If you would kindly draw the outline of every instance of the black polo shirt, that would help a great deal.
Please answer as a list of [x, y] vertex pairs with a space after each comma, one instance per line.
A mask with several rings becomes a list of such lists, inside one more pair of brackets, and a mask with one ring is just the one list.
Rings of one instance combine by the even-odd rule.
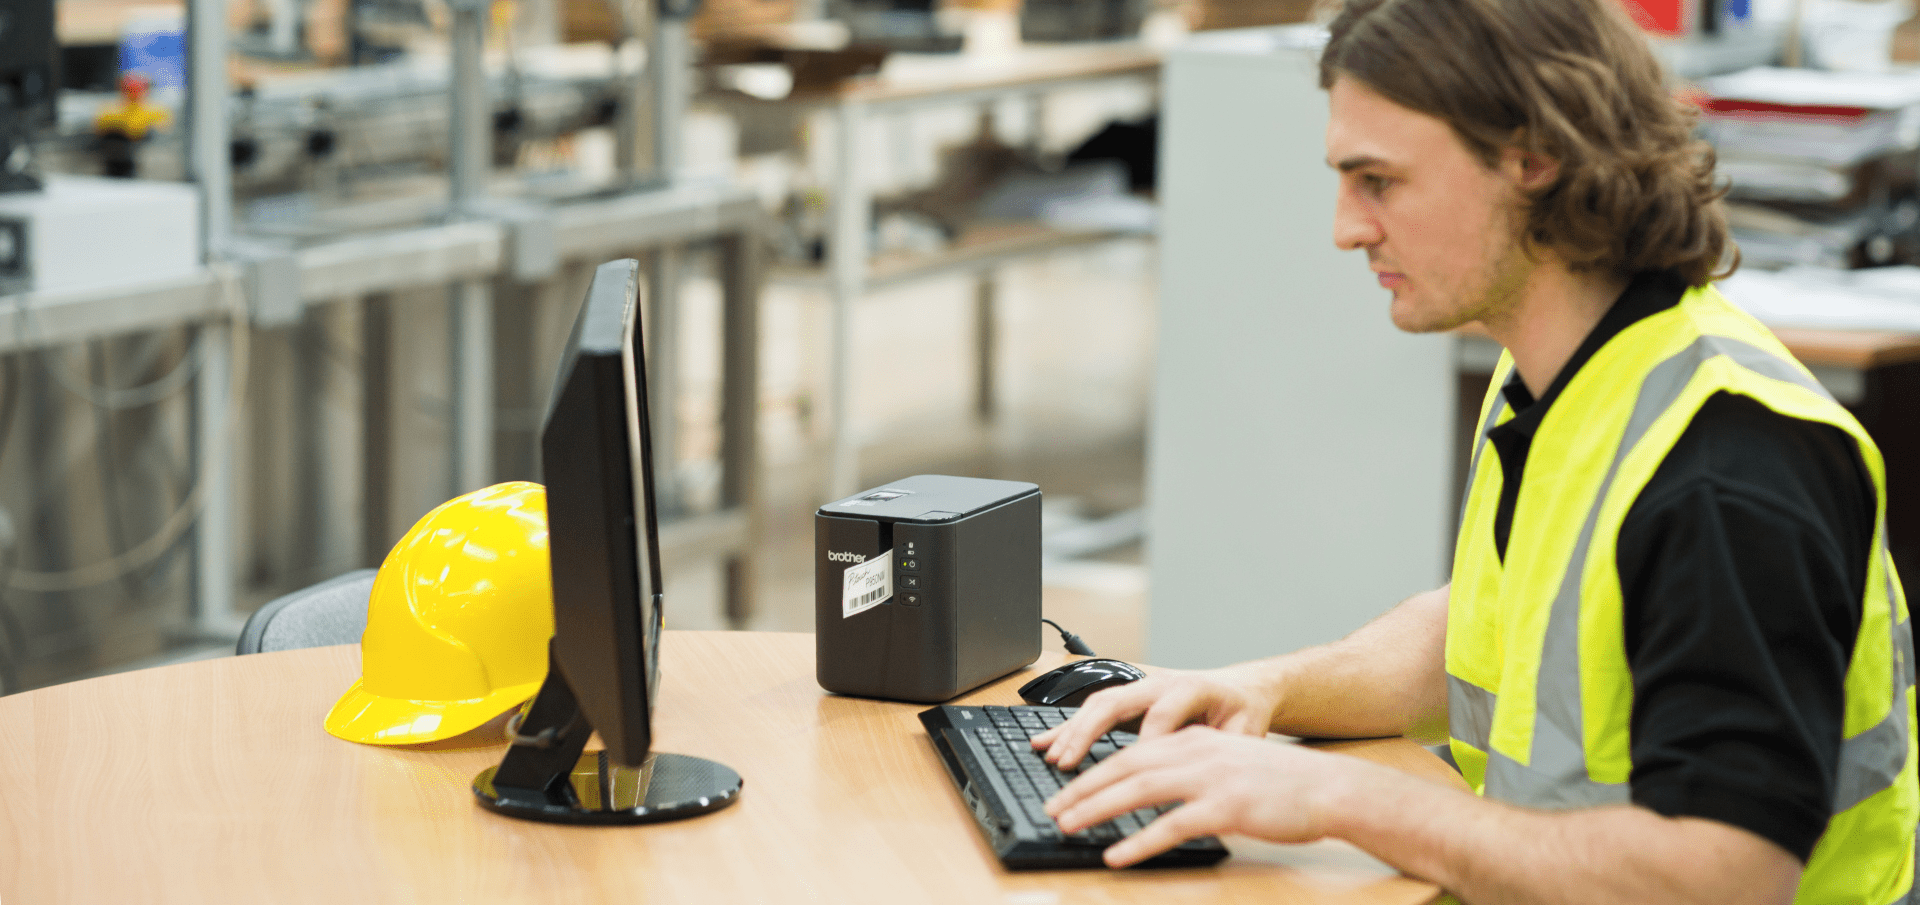
[[[1779, 415], [1746, 397], [1720, 392], [1704, 404], [1629, 511], [1620, 531], [1616, 561], [1625, 603], [1625, 641], [1635, 694], [1631, 719], [1631, 800], [1664, 815], [1712, 818], [1766, 837], [1805, 861], [1829, 820], [1842, 735], [1845, 673], [1859, 624], [1874, 518], [1873, 486], [1850, 436], [1834, 427]], [[1504, 557], [1530, 443], [1542, 419], [1574, 374], [1608, 341], [1637, 320], [1677, 304], [1687, 287], [1666, 275], [1647, 275], [1634, 279], [1537, 401], [1515, 374], [1501, 390], [1516, 415], [1489, 433], [1504, 474], [1495, 524], [1497, 550]]]

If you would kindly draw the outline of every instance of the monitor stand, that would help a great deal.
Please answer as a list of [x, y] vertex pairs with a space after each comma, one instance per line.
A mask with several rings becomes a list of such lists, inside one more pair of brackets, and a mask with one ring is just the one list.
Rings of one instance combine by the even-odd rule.
[[557, 823], [613, 825], [659, 822], [688, 818], [724, 808], [738, 799], [743, 781], [733, 769], [708, 759], [668, 753], [651, 753], [638, 767], [615, 763], [603, 750], [583, 751], [593, 730], [556, 665], [552, 665], [528, 712], [508, 725], [513, 743], [499, 765], [482, 771], [473, 781], [473, 790], [482, 807], [511, 817]]

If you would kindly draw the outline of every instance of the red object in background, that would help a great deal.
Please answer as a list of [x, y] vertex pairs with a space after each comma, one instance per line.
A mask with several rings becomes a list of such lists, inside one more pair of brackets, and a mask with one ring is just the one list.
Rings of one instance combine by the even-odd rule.
[[1769, 120], [1859, 122], [1875, 112], [1873, 108], [1851, 105], [1815, 104], [1796, 104], [1709, 97], [1699, 105], [1706, 114], [1765, 121]]
[[126, 73], [120, 78], [119, 89], [124, 100], [129, 103], [138, 103], [143, 100], [150, 88], [151, 82], [150, 78], [143, 73], [136, 71]]
[[1685, 34], [1686, 9], [1690, 4], [1685, 0], [1620, 0], [1630, 17], [1647, 32], [1676, 37]]

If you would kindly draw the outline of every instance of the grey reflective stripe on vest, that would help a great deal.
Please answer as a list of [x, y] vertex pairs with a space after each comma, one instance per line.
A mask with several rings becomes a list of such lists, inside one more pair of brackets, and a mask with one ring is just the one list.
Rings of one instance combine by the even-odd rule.
[[1467, 742], [1480, 751], [1490, 751], [1491, 727], [1496, 704], [1496, 694], [1471, 682], [1447, 674], [1449, 730], [1452, 737]]
[[1908, 625], [1903, 622], [1894, 629], [1896, 695], [1887, 716], [1874, 726], [1854, 736], [1843, 740], [1838, 775], [1835, 790], [1834, 813], [1845, 811], [1893, 784], [1905, 763], [1909, 740], [1907, 696], [1911, 693], [1911, 638]]
[[1898, 597], [1891, 557], [1885, 550], [1883, 541], [1882, 557], [1885, 563], [1887, 593], [1893, 627], [1891, 634], [1892, 656], [1896, 692], [1887, 716], [1874, 726], [1854, 736], [1843, 740], [1833, 813], [1845, 811], [1893, 784], [1904, 765], [1909, 743], [1909, 720], [1907, 700], [1914, 682], [1913, 645], [1910, 621], [1901, 618], [1896, 606]]
[[[1578, 536], [1549, 616], [1537, 680], [1534, 728], [1528, 765], [1524, 765], [1492, 748], [1490, 733], [1495, 695], [1449, 676], [1450, 730], [1460, 739], [1488, 753], [1485, 793], [1497, 799], [1535, 807], [1564, 808], [1629, 801], [1627, 784], [1592, 781], [1585, 761], [1578, 623], [1581, 585], [1600, 511], [1623, 460], [1662, 414], [1673, 406], [1704, 362], [1720, 355], [1762, 376], [1790, 383], [1832, 399], [1816, 381], [1794, 365], [1750, 344], [1725, 337], [1703, 336], [1653, 369], [1642, 384], [1622, 438]], [[1891, 784], [1905, 760], [1908, 731], [1904, 696], [1911, 683], [1911, 636], [1897, 629], [1893, 634], [1896, 668], [1896, 704], [1881, 725], [1843, 742], [1834, 812], [1842, 811]]]

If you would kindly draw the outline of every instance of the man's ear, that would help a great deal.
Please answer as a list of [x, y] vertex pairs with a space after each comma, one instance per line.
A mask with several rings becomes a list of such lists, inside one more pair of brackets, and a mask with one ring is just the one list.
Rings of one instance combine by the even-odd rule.
[[1559, 161], [1547, 155], [1518, 147], [1510, 146], [1501, 151], [1500, 168], [1515, 184], [1522, 191], [1530, 194], [1541, 190], [1553, 184], [1558, 177], [1560, 166]]

